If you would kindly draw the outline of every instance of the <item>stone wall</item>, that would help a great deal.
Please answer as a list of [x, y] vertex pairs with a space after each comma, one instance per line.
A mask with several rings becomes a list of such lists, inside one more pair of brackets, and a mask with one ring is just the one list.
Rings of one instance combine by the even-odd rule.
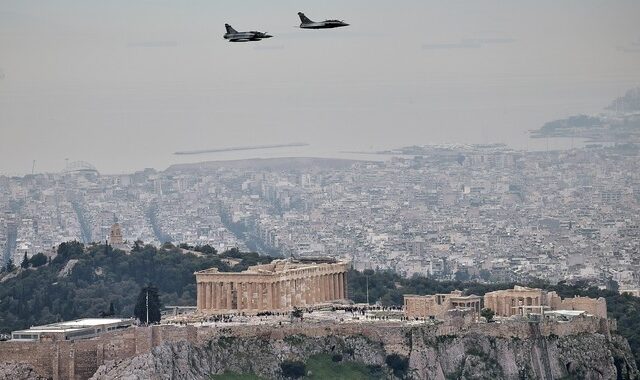
[[581, 297], [577, 296], [572, 298], [567, 298], [562, 300], [558, 309], [571, 310], [581, 310], [585, 311], [589, 314], [602, 318], [606, 318], [607, 314], [606, 300], [602, 297], [597, 299], [586, 297]]
[[516, 337], [523, 339], [554, 335], [559, 337], [587, 333], [601, 333], [608, 337], [610, 324], [604, 319], [594, 317], [582, 316], [566, 322], [544, 321], [537, 323], [531, 323], [527, 320], [515, 320], [498, 323], [471, 323], [463, 317], [453, 318], [446, 322], [426, 323], [381, 322], [333, 323], [313, 323], [301, 322], [279, 326], [267, 325], [246, 325], [207, 327], [165, 325], [148, 327], [132, 327], [125, 330], [107, 333], [92, 339], [73, 341], [41, 342], [0, 342], [0, 361], [5, 362], [13, 362], [29, 364], [42, 376], [54, 379], [68, 379], [81, 380], [88, 379], [105, 361], [117, 361], [148, 353], [155, 347], [168, 343], [183, 341], [200, 345], [220, 336], [255, 337], [271, 340], [283, 339], [289, 336], [301, 335], [310, 337], [343, 336], [363, 336], [373, 341], [382, 342], [388, 351], [408, 355], [408, 347], [406, 339], [416, 331], [432, 337], [461, 335], [474, 332], [482, 335], [507, 338]]
[[568, 321], [561, 321], [545, 320], [538, 323], [531, 323], [528, 319], [514, 320], [506, 320], [499, 323], [469, 323], [468, 319], [462, 318], [453, 318], [446, 322], [432, 324], [428, 323], [409, 324], [401, 322], [347, 323], [342, 324], [306, 323], [297, 323], [276, 327], [265, 325], [201, 328], [197, 329], [197, 344], [204, 344], [215, 337], [222, 336], [248, 337], [253, 336], [263, 337], [269, 339], [282, 339], [287, 336], [302, 335], [313, 337], [318, 337], [330, 335], [361, 335], [376, 341], [382, 341], [386, 346], [402, 345], [407, 332], [417, 327], [435, 337], [462, 334], [472, 332], [495, 337], [506, 338], [517, 337], [521, 339], [526, 339], [539, 336], [565, 336], [585, 333], [589, 334], [594, 333], [609, 335], [609, 324], [606, 320], [595, 317], [581, 316]]
[[484, 307], [492, 309], [497, 316], [508, 317], [515, 315], [525, 315], [531, 312], [536, 313], [541, 313], [545, 310], [581, 310], [600, 318], [607, 318], [606, 300], [602, 298], [597, 299], [579, 296], [571, 298], [561, 299], [556, 292], [548, 292], [541, 289], [524, 287], [515, 285], [513, 289], [500, 290], [486, 293], [484, 297]]
[[0, 361], [5, 362], [13, 362], [30, 364], [41, 376], [54, 379], [88, 379], [105, 361], [114, 360], [120, 360], [147, 353], [154, 347], [167, 343], [182, 341], [196, 342], [196, 328], [192, 326], [153, 326], [151, 327], [134, 327], [124, 330], [107, 333], [95, 338], [85, 340], [45, 342], [0, 342]]
[[470, 309], [477, 319], [480, 314], [481, 297], [477, 296], [463, 296], [461, 291], [453, 291], [449, 294], [421, 295], [404, 295], [404, 310], [405, 316], [411, 319], [418, 318], [427, 318], [431, 317], [441, 319], [446, 319], [450, 310]]

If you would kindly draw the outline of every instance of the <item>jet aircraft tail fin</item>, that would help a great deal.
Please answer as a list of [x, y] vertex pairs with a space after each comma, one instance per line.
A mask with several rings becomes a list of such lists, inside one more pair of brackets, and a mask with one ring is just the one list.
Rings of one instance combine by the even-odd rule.
[[225, 24], [225, 26], [227, 33], [232, 33], [230, 34], [237, 33], [238, 33], [235, 29], [228, 24]]
[[302, 12], [298, 12], [299, 17], [302, 23], [305, 24], [309, 23], [313, 23], [314, 22], [307, 17]]

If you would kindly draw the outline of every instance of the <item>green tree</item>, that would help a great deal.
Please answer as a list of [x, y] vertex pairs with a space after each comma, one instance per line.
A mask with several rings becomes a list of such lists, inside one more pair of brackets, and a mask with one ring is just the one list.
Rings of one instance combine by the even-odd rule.
[[466, 268], [462, 270], [460, 270], [455, 273], [455, 280], [458, 281], [468, 281], [470, 278], [470, 276]]
[[159, 298], [158, 289], [152, 285], [147, 285], [146, 287], [142, 288], [138, 296], [137, 302], [134, 311], [135, 317], [141, 322], [150, 324], [160, 322], [161, 316], [161, 303]]
[[47, 260], [47, 256], [42, 253], [37, 253], [37, 254], [31, 257], [30, 262], [31, 266], [35, 268], [35, 267], [39, 267], [43, 265], [47, 264], [48, 258]]
[[396, 377], [403, 378], [406, 376], [409, 368], [409, 360], [407, 357], [393, 353], [395, 354], [388, 355], [385, 360], [386, 364], [392, 369], [393, 373]]
[[199, 246], [195, 247], [195, 251], [196, 251], [209, 255], [213, 255], [217, 254], [217, 250], [210, 245], [208, 244], [207, 244], [203, 246]]
[[69, 259], [81, 257], [84, 252], [84, 246], [82, 243], [75, 241], [67, 242], [59, 244], [57, 251], [57, 255], [53, 261], [55, 263], [61, 263], [65, 262]]
[[23, 259], [21, 263], [21, 268], [26, 269], [29, 267], [29, 260], [27, 256], [27, 254], [25, 251]]
[[610, 278], [610, 279], [607, 280], [606, 286], [607, 290], [609, 290], [617, 293], [618, 291], [619, 293], [619, 286], [618, 282]]
[[9, 258], [6, 262], [4, 269], [8, 272], [12, 272], [15, 268], [15, 266], [13, 262], [12, 258]]
[[284, 377], [289, 378], [297, 379], [302, 377], [306, 375], [306, 366], [303, 362], [299, 361], [290, 361], [288, 360], [283, 362], [280, 366]]
[[[115, 315], [115, 312], [113, 302], [110, 302], [109, 309], [107, 312], [103, 311], [102, 311], [99, 313], [100, 317], [104, 318], [105, 317], [111, 317]], [[145, 311], [145, 321], [146, 319], [146, 309]], [[146, 308], [146, 305], [145, 306]]]
[[495, 312], [491, 309], [487, 308], [483, 308], [479, 314], [487, 320], [487, 322], [491, 322], [492, 321], [495, 314]]

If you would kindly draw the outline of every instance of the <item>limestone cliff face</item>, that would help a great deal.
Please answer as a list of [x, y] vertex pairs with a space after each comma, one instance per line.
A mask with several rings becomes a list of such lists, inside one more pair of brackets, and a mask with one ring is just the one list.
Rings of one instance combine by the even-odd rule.
[[33, 368], [28, 365], [23, 363], [18, 363], [8, 362], [0, 364], [0, 380], [45, 380], [46, 378], [39, 375]]
[[638, 379], [638, 372], [626, 340], [616, 336], [608, 340], [601, 334], [584, 334], [559, 338], [551, 337], [534, 339], [498, 338], [474, 334], [462, 336], [421, 337], [419, 333], [412, 336], [412, 350], [410, 354], [410, 363], [415, 378], [426, 379], [556, 379], [562, 378], [591, 379]]
[[587, 379], [640, 379], [638, 371], [626, 340], [616, 336], [609, 338], [599, 334], [582, 334], [559, 337], [552, 336], [526, 339], [494, 337], [476, 333], [460, 335], [434, 336], [419, 327], [404, 330], [403, 344], [388, 345], [361, 335], [331, 335], [320, 337], [296, 335], [275, 339], [271, 338], [220, 336], [212, 339], [201, 345], [195, 345], [184, 342], [156, 347], [149, 353], [119, 362], [110, 362], [100, 367], [92, 379], [209, 379], [210, 374], [219, 374], [225, 371], [251, 372], [268, 379], [282, 379], [280, 364], [285, 360], [305, 360], [314, 355], [323, 353], [340, 354], [346, 360], [381, 366], [386, 378], [394, 379], [392, 372], [385, 364], [386, 355], [397, 353], [409, 359], [408, 379], [559, 379], [564, 378]]

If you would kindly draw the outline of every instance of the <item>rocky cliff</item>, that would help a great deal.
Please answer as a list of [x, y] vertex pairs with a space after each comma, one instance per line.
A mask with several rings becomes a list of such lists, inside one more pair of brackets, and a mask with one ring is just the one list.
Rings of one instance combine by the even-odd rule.
[[[330, 354], [344, 362], [362, 363], [376, 370], [379, 378], [444, 379], [640, 379], [639, 375], [627, 342], [618, 336], [609, 337], [595, 333], [544, 337], [533, 334], [531, 338], [497, 337], [473, 332], [456, 335], [435, 336], [419, 326], [402, 330], [399, 344], [389, 345], [380, 340], [356, 334], [319, 336], [293, 335], [278, 338], [251, 336], [217, 336], [198, 344], [184, 342], [160, 345], [146, 354], [117, 362], [108, 362], [99, 368], [92, 379], [210, 379], [212, 375], [229, 371], [237, 373], [252, 373], [266, 379], [282, 379], [283, 375], [281, 364], [286, 361], [306, 361], [315, 355]], [[389, 358], [393, 353], [400, 362], [408, 362], [408, 367], [396, 366]]]
[[0, 380], [44, 380], [47, 378], [41, 376], [30, 366], [28, 364], [11, 362], [0, 363]]

